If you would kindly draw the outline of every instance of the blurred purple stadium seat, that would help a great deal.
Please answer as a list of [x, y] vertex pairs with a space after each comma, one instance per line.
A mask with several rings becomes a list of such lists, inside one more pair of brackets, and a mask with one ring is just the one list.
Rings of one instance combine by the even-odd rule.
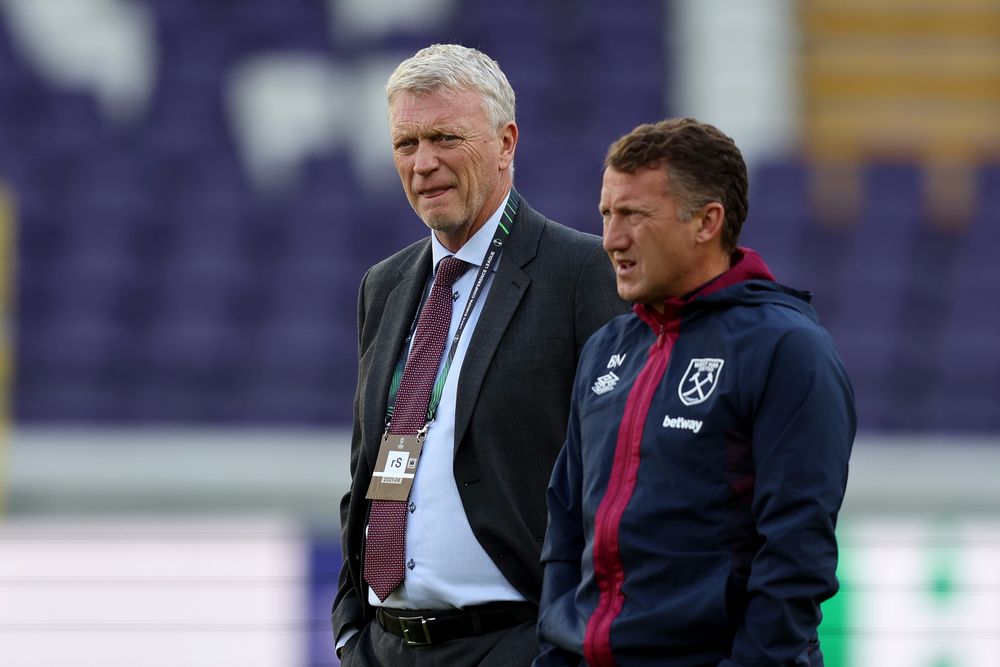
[[935, 389], [933, 406], [934, 424], [937, 428], [995, 432], [1000, 430], [1000, 334], [1000, 308], [996, 297], [1000, 292], [1000, 268], [994, 256], [1000, 244], [1000, 164], [985, 164], [977, 172], [977, 203], [974, 214], [962, 238], [950, 283], [949, 307], [942, 310], [943, 331], [939, 348], [935, 355]]
[[124, 415], [118, 378], [123, 366], [117, 361], [130, 357], [132, 338], [122, 325], [96, 312], [81, 312], [74, 315], [59, 315], [23, 326], [17, 341], [17, 352], [21, 367], [15, 379], [14, 413], [20, 419], [31, 421], [82, 423], [106, 423], [122, 419]]
[[805, 251], [804, 238], [809, 228], [815, 224], [810, 196], [807, 167], [796, 160], [768, 162], [759, 166], [749, 174], [749, 213], [740, 237], [740, 243], [759, 252], [779, 282], [802, 289], [808, 288], [801, 283]]
[[[898, 388], [895, 383], [910, 371], [909, 364], [912, 359], [903, 353], [904, 344], [910, 334], [907, 328], [907, 315], [917, 243], [925, 221], [922, 205], [923, 195], [920, 166], [914, 163], [873, 163], [864, 168], [864, 192], [859, 220], [843, 234], [846, 242], [833, 284], [827, 282], [823, 290], [836, 289], [836, 305], [833, 318], [824, 318], [849, 371], [856, 390], [860, 429], [885, 430], [906, 419], [899, 413], [907, 407], [900, 406], [896, 398]], [[830, 270], [828, 265], [814, 267], [819, 271]]]

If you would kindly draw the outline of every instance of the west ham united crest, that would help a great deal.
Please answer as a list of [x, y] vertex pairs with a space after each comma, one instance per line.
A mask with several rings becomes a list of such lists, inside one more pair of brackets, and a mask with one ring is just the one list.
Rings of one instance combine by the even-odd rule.
[[717, 386], [724, 360], [711, 358], [696, 358], [691, 360], [687, 369], [678, 387], [678, 393], [681, 400], [687, 406], [695, 405], [703, 402], [709, 398]]

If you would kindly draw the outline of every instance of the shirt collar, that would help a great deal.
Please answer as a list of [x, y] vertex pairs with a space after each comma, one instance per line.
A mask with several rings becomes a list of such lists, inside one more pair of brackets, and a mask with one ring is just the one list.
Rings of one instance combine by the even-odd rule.
[[[498, 207], [479, 230], [455, 253], [447, 249], [432, 232], [431, 238], [433, 266], [435, 273], [441, 260], [452, 254], [457, 258], [474, 266], [481, 266], [500, 221], [510, 195], [509, 191]], [[492, 271], [496, 271], [497, 263], [493, 263]]]

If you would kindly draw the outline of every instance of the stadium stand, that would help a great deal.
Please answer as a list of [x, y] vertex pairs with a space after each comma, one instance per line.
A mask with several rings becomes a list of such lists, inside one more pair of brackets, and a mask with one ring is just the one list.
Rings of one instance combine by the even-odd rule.
[[[672, 75], [666, 55], [664, 3], [626, 3], [609, 12], [603, 2], [464, 3], [454, 19], [429, 32], [388, 31], [380, 41], [334, 40], [323, 4], [306, 0], [203, 3], [196, 0], [149, 1], [158, 55], [148, 110], [130, 124], [114, 124], [88, 93], [46, 81], [17, 51], [0, 17], [0, 176], [13, 191], [18, 229], [14, 418], [22, 423], [341, 424], [349, 421], [356, 368], [355, 303], [357, 285], [366, 266], [423, 234], [387, 166], [388, 187], [372, 190], [361, 177], [355, 147], [341, 143], [305, 160], [291, 189], [271, 195], [256, 190], [241, 160], [223, 91], [230, 71], [247, 57], [270, 52], [309, 54], [351, 66], [382, 54], [401, 55], [432, 41], [456, 40], [483, 47], [501, 62], [520, 94], [517, 186], [537, 208], [577, 228], [600, 233], [596, 207], [603, 154], [609, 142], [638, 123], [660, 118], [671, 109], [664, 95]], [[782, 281], [815, 292], [817, 309], [835, 338], [856, 383], [862, 430], [1000, 430], [1000, 311], [995, 305], [1000, 273], [992, 256], [1000, 238], [1000, 167], [977, 165], [978, 204], [968, 226], [942, 231], [927, 221], [922, 163], [902, 160], [865, 163], [858, 218], [832, 227], [820, 220], [810, 198], [811, 162], [800, 155], [756, 165], [751, 176], [751, 211], [743, 242], [760, 250]]]

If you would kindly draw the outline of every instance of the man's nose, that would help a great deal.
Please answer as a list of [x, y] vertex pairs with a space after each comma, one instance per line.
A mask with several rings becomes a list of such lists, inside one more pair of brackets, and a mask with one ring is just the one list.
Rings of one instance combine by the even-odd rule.
[[422, 141], [418, 143], [414, 157], [414, 170], [418, 173], [424, 174], [432, 171], [439, 165], [434, 146], [429, 142]]
[[602, 238], [603, 246], [606, 252], [624, 249], [627, 245], [627, 239], [620, 221], [615, 215], [611, 215], [604, 219]]

